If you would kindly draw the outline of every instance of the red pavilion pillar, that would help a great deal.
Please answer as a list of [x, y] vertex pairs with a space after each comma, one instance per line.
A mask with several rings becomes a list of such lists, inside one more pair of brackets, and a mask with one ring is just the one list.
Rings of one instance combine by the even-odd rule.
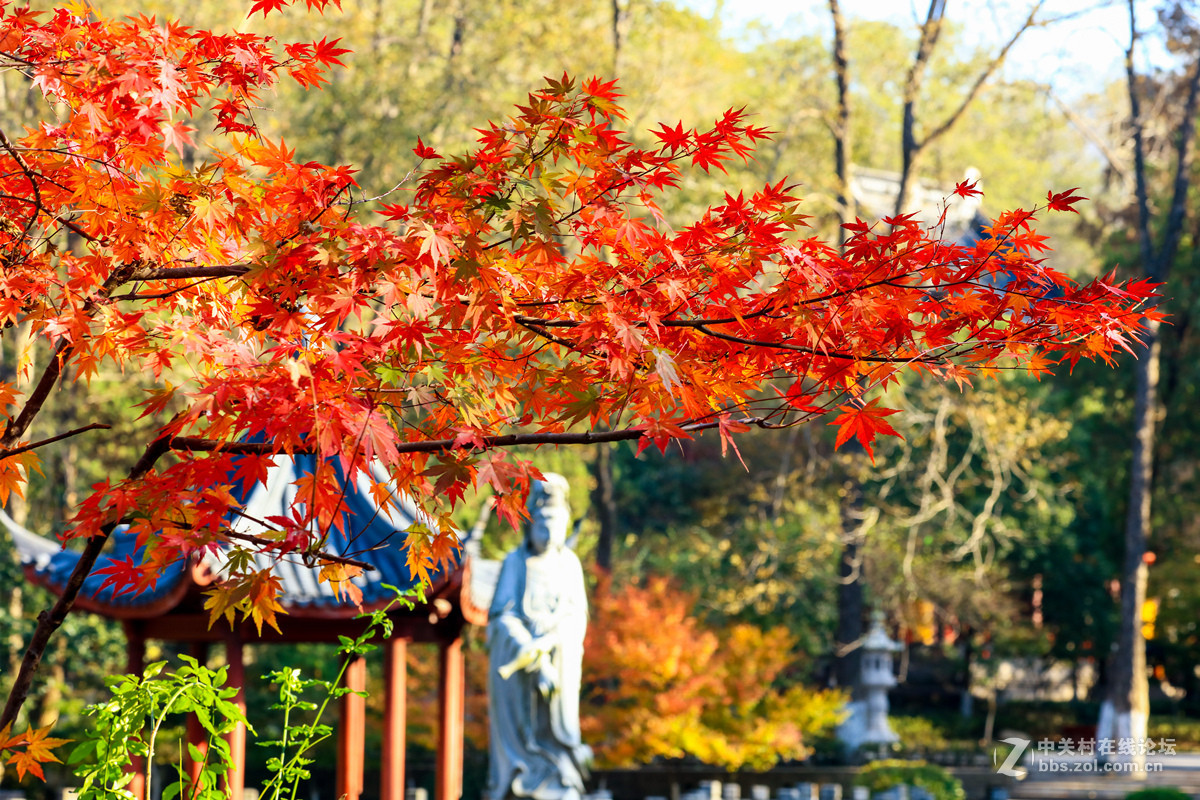
[[465, 687], [464, 661], [461, 635], [456, 633], [452, 639], [439, 642], [439, 725], [436, 760], [435, 791], [435, 800], [459, 800], [462, 794], [464, 731], [464, 709]]
[[[185, 755], [187, 762], [187, 773], [193, 786], [198, 780], [208, 748], [208, 733], [200, 723], [199, 719], [194, 713], [187, 716], [187, 742], [191, 747]], [[204, 642], [195, 642], [191, 645], [190, 654], [201, 666], [206, 666], [208, 654], [208, 644]], [[191, 748], [195, 748], [198, 758], [193, 758]]]
[[400, 638], [394, 638], [384, 642], [384, 690], [385, 696], [382, 765], [381, 800], [405, 800], [406, 736], [406, 717], [407, 641]]
[[[228, 737], [232, 767], [226, 778], [226, 786], [229, 800], [242, 800], [245, 778], [245, 760], [247, 733], [245, 723], [238, 722]], [[236, 634], [231, 634], [225, 640], [228, 671], [228, 684], [239, 691], [234, 701], [244, 715], [246, 709], [245, 692], [245, 674], [243, 658], [243, 644]]]
[[339, 732], [337, 795], [341, 800], [358, 800], [364, 788], [365, 736], [365, 696], [367, 677], [365, 659], [360, 655], [350, 655], [345, 673], [345, 687], [350, 690], [340, 699], [341, 713]]
[[[141, 677], [145, 667], [145, 637], [140, 625], [135, 622], [126, 622], [124, 626], [127, 642], [127, 655], [126, 672]], [[145, 781], [146, 760], [141, 756], [133, 756], [128, 771], [134, 774], [127, 788], [137, 800], [144, 800], [146, 787]]]

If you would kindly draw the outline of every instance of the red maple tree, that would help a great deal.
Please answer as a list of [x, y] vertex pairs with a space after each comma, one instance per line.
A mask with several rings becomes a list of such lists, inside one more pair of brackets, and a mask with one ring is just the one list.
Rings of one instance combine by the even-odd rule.
[[718, 635], [690, 612], [697, 598], [675, 588], [665, 578], [651, 577], [642, 586], [627, 584], [614, 592], [609, 576], [601, 574], [588, 627], [580, 720], [585, 740], [595, 748], [597, 763], [610, 768], [649, 763], [656, 758], [694, 757], [705, 763], [731, 769], [769, 769], [781, 760], [802, 759], [811, 754], [811, 739], [833, 730], [846, 697], [838, 691], [808, 689], [802, 685], [778, 680], [792, 666], [797, 642], [781, 627], [765, 630], [743, 623], [730, 625]]
[[[279, 79], [316, 87], [345, 52], [336, 41], [280, 43], [258, 33], [201, 31], [144, 17], [112, 21], [81, 5], [39, 12], [0, 3], [0, 63], [44, 97], [43, 118], [22, 131], [0, 131], [0, 323], [27, 326], [53, 348], [45, 364], [28, 366], [29, 391], [0, 383], [0, 499], [21, 489], [42, 445], [97, 428], [93, 425], [28, 442], [29, 427], [64, 377], [85, 382], [105, 360], [152, 377], [158, 386], [139, 410], [160, 424], [124, 477], [98, 486], [77, 508], [69, 536], [87, 539], [76, 577], [33, 635], [23, 672], [32, 669], [114, 526], [127, 523], [147, 547], [145, 561], [120, 567], [107, 576], [122, 590], [141, 591], [167, 563], [218, 547], [262, 548], [326, 561], [326, 578], [342, 580], [356, 565], [323, 559], [318, 532], [338, 523], [343, 506], [334, 461], [356, 479], [373, 460], [385, 465], [393, 485], [373, 484], [384, 505], [394, 489], [417, 499], [436, 524], [408, 535], [409, 565], [423, 575], [457, 546], [448, 513], [469, 487], [491, 485], [507, 518], [519, 518], [531, 469], [505, 452], [513, 444], [637, 439], [644, 448], [715, 427], [726, 442], [749, 425], [785, 427], [838, 408], [839, 441], [853, 436], [866, 445], [890, 428], [869, 392], [909, 371], [960, 381], [1001, 369], [1110, 356], [1141, 328], [1149, 284], [1075, 283], [1043, 262], [1046, 245], [1031, 226], [1041, 211], [1071, 209], [1072, 193], [1053, 194], [1041, 208], [1002, 213], [974, 246], [954, 246], [909, 216], [850, 225], [844, 254], [809, 233], [785, 182], [721, 200], [690, 225], [675, 230], [658, 208], [688, 169], [722, 169], [770, 133], [732, 109], [706, 129], [660, 126], [653, 147], [638, 147], [619, 128], [623, 118], [613, 82], [549, 79], [511, 118], [485, 126], [473, 152], [444, 158], [419, 141], [414, 153], [425, 163], [407, 202], [373, 205], [356, 200], [353, 169], [307, 162], [257, 129], [250, 110]], [[303, 499], [270, 539], [246, 540], [228, 531], [231, 478], [262, 478], [273, 454], [314, 452], [328, 459], [296, 494]], [[269, 574], [235, 570], [215, 592], [213, 615], [241, 613], [271, 624], [275, 581]], [[0, 719], [9, 723], [24, 696], [17, 690]], [[272, 12], [288, 0], [257, 0], [252, 11]]]

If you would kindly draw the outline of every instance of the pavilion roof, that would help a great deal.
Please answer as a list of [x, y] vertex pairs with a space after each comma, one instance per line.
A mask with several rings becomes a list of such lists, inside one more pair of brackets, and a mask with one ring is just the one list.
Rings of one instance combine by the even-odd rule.
[[[353, 483], [335, 462], [347, 509], [340, 528], [332, 527], [322, 551], [369, 562], [376, 568], [353, 580], [363, 593], [363, 607], [381, 606], [395, 595], [390, 586], [406, 591], [419, 583], [407, 568], [404, 551], [405, 531], [416, 522], [429, 523], [408, 497], [393, 495], [393, 509], [385, 509], [374, 501], [368, 476], [361, 473]], [[158, 616], [176, 607], [192, 588], [219, 580], [223, 560], [220, 556], [198, 562], [173, 564], [160, 575], [153, 588], [139, 593], [117, 593], [112, 585], [103, 588], [105, 567], [130, 558], [136, 561], [141, 557], [133, 534], [119, 528], [84, 584], [78, 602], [81, 607], [110, 617], [127, 618]], [[296, 480], [313, 471], [316, 457], [310, 455], [276, 456], [265, 480], [246, 488], [231, 479], [234, 497], [242, 503], [242, 515], [230, 515], [230, 529], [240, 533], [259, 535], [266, 530], [257, 520], [290, 515], [289, 509], [297, 491]], [[280, 603], [291, 616], [354, 616], [359, 610], [348, 598], [337, 596], [328, 584], [317, 581], [318, 569], [304, 564], [299, 557], [259, 554], [254, 557], [259, 568], [271, 567], [282, 583]], [[0, 510], [0, 523], [11, 536], [28, 579], [59, 593], [78, 562], [79, 553], [23, 528]], [[432, 576], [435, 587], [461, 567], [441, 568]], [[387, 477], [380, 465], [372, 465], [370, 478], [387, 486]]]

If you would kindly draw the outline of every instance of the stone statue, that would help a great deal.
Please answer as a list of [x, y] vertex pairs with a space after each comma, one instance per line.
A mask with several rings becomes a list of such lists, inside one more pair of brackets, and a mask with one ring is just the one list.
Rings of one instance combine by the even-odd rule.
[[488, 638], [490, 657], [488, 681], [490, 752], [488, 789], [485, 796], [491, 800], [526, 797], [541, 800], [580, 800], [592, 750], [581, 742], [578, 711], [583, 643], [587, 618], [587, 604], [581, 562], [566, 545], [570, 516], [567, 480], [560, 475], [547, 474], [530, 489], [528, 508], [531, 517], [524, 542], [504, 558], [489, 613]]

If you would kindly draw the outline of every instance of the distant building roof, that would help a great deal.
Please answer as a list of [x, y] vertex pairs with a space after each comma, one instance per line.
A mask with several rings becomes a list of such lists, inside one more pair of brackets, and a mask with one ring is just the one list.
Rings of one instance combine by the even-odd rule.
[[[919, 220], [926, 225], [936, 224], [945, 206], [946, 211], [945, 228], [940, 239], [966, 244], [975, 241], [982, 226], [990, 223], [982, 213], [979, 197], [964, 198], [954, 194], [954, 188], [916, 179], [910, 187], [908, 207], [904, 209], [905, 213], [916, 213]], [[860, 216], [872, 221], [893, 215], [899, 187], [899, 173], [851, 165], [850, 185], [851, 194]], [[980, 171], [970, 167], [965, 173], [964, 180], [976, 182], [980, 180]]]

